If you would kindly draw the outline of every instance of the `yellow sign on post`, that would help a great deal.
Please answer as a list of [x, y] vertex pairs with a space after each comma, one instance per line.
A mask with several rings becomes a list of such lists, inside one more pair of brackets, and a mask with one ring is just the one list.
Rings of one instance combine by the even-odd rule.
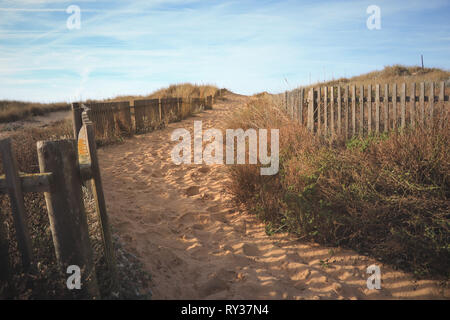
[[89, 142], [88, 140], [86, 127], [84, 124], [80, 130], [78, 137], [78, 150], [79, 164], [83, 166], [90, 166], [91, 164], [91, 158], [89, 150]]

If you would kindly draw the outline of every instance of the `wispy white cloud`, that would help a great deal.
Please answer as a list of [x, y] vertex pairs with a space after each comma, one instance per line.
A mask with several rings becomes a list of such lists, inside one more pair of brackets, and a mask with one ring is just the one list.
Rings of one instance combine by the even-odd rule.
[[[0, 87], [0, 98], [27, 97], [46, 100], [75, 99], [78, 94], [86, 98], [99, 98], [116, 94], [145, 93], [170, 83], [187, 81], [216, 83], [244, 93], [251, 93], [264, 90], [277, 91], [286, 89], [285, 76], [291, 86], [308, 83], [310, 72], [313, 82], [324, 77], [351, 75], [394, 63], [412, 63], [415, 58], [415, 51], [427, 50], [427, 57], [442, 67], [450, 66], [444, 53], [450, 52], [449, 44], [441, 42], [448, 34], [449, 26], [433, 24], [433, 18], [426, 22], [425, 30], [412, 30], [397, 26], [408, 23], [408, 18], [425, 11], [438, 16], [439, 9], [446, 6], [446, 2], [436, 0], [422, 1], [412, 0], [406, 4], [389, 1], [377, 1], [382, 9], [383, 28], [378, 32], [370, 32], [365, 27], [367, 16], [366, 11], [369, 1], [264, 1], [192, 1], [168, 0], [126, 2], [122, 1], [76, 1], [82, 11], [81, 30], [66, 30], [67, 13], [61, 12], [71, 1], [20, 1], [0, 1], [0, 7], [33, 10], [35, 11], [0, 10], [0, 78], [5, 85]], [[19, 85], [20, 80], [26, 78], [32, 80]]]

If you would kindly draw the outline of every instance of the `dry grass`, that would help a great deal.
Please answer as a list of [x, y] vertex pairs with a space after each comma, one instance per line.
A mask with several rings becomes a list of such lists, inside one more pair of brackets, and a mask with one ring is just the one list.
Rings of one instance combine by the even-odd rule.
[[330, 141], [314, 136], [284, 115], [268, 96], [253, 100], [245, 109], [238, 110], [229, 121], [228, 126], [236, 128], [280, 128], [280, 173], [275, 176], [261, 176], [258, 166], [232, 166], [231, 173], [233, 179], [231, 190], [240, 201], [267, 223], [268, 235], [277, 230], [289, 231], [304, 239], [314, 240], [324, 244], [348, 247], [370, 255], [421, 276], [449, 277], [450, 263], [450, 150], [449, 146], [450, 128], [447, 120], [442, 129], [431, 129], [419, 128], [404, 133], [353, 139], [349, 141]]
[[[132, 101], [138, 99], [148, 99], [159, 98], [180, 97], [185, 98], [198, 97], [203, 98], [210, 95], [216, 96], [219, 89], [216, 86], [207, 84], [205, 85], [201, 85], [186, 83], [181, 84], [171, 85], [169, 87], [160, 89], [148, 95], [134, 96], [118, 96], [113, 98], [101, 100], [91, 100], [85, 101], [91, 103], [95, 102]], [[0, 103], [0, 123], [17, 121], [32, 116], [43, 115], [50, 112], [65, 110], [70, 110], [70, 103], [40, 103], [2, 100]]]
[[183, 83], [181, 84], [175, 84], [168, 87], [157, 90], [152, 93], [147, 95], [133, 96], [118, 96], [114, 98], [110, 99], [105, 99], [105, 101], [131, 101], [139, 99], [147, 99], [168, 98], [173, 97], [192, 98], [197, 97], [202, 98], [206, 97], [210, 95], [215, 96], [219, 90], [216, 86], [207, 84], [205, 85], [200, 85], [188, 83]]
[[376, 71], [349, 78], [340, 78], [335, 80], [314, 84], [307, 87], [326, 86], [349, 85], [365, 85], [377, 83], [378, 84], [395, 84], [400, 85], [401, 83], [424, 82], [435, 81], [433, 82], [447, 81], [447, 87], [450, 82], [450, 71], [448, 71], [436, 68], [423, 68], [416, 66], [412, 66], [394, 65], [392, 66], [387, 66], [382, 70]]
[[32, 116], [42, 115], [49, 112], [65, 110], [69, 110], [71, 106], [67, 103], [53, 103], [49, 104], [28, 102], [12, 101], [6, 100], [2, 100], [0, 103], [0, 123], [16, 121], [22, 119]]

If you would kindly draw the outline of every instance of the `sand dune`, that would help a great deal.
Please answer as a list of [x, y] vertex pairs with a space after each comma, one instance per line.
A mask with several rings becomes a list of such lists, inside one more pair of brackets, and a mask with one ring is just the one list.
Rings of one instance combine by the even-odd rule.
[[[107, 204], [113, 227], [125, 242], [125, 246], [140, 259], [153, 278], [152, 290], [154, 299], [373, 299], [418, 298], [427, 299], [450, 298], [449, 290], [435, 281], [417, 281], [410, 275], [392, 269], [374, 260], [351, 251], [338, 248], [328, 248], [315, 244], [299, 242], [288, 234], [279, 234], [270, 237], [266, 235], [264, 225], [242, 209], [235, 206], [225, 187], [229, 178], [225, 165], [176, 165], [172, 163], [170, 153], [176, 142], [170, 142], [170, 135], [175, 128], [184, 127], [192, 132], [194, 120], [203, 120], [203, 130], [213, 127], [220, 127], [220, 120], [233, 108], [238, 108], [249, 98], [230, 94], [227, 101], [219, 102], [210, 110], [178, 123], [171, 123], [167, 129], [133, 137], [123, 144], [102, 148], [99, 152]], [[373, 263], [381, 267], [382, 290], [368, 290], [366, 284], [367, 277], [366, 270]]]

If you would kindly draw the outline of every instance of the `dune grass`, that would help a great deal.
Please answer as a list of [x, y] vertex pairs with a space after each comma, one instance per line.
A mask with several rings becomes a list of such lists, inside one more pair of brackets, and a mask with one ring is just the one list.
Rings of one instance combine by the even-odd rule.
[[42, 115], [54, 111], [69, 110], [71, 106], [67, 103], [48, 103], [50, 104], [40, 103], [26, 102], [6, 100], [0, 100], [0, 123], [10, 122], [20, 120], [32, 116]]
[[[209, 96], [209, 95], [216, 96], [218, 92], [219, 88], [213, 85], [207, 84], [201, 85], [197, 84], [185, 83], [179, 84], [174, 84], [164, 88], [159, 89], [149, 94], [145, 95], [126, 95], [114, 97], [115, 98], [105, 99], [104, 101], [130, 101], [141, 99], [146, 99], [169, 98], [173, 97], [192, 98], [196, 97], [203, 98]], [[94, 100], [87, 102], [95, 102]]]
[[400, 85], [401, 83], [424, 82], [432, 82], [430, 81], [438, 82], [445, 81], [450, 84], [450, 71], [437, 68], [422, 68], [418, 66], [406, 66], [396, 64], [398, 65], [387, 66], [380, 70], [367, 73], [349, 78], [341, 78], [334, 80], [314, 84], [308, 87], [321, 86], [354, 85], [367, 85], [376, 83], [382, 85], [387, 83]]

